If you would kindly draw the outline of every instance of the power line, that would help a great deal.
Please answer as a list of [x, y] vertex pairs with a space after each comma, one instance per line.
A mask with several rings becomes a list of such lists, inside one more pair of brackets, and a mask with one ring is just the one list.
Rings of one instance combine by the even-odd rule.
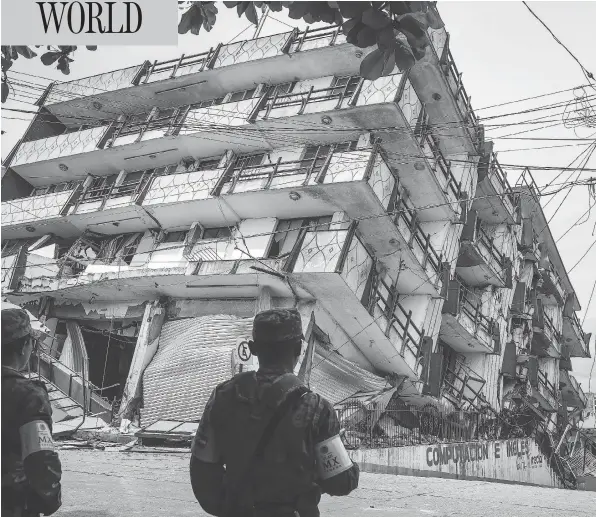
[[586, 252], [582, 256], [574, 266], [570, 269], [568, 273], [570, 273], [582, 262], [585, 257], [589, 252], [596, 244], [596, 239], [589, 247]]
[[577, 62], [585, 76], [593, 81], [595, 80], [594, 75], [586, 69], [576, 56], [561, 42], [553, 32], [546, 24], [528, 5], [525, 1], [522, 2], [525, 6], [530, 12], [544, 27], [548, 31], [555, 41], [565, 49], [573, 59]]

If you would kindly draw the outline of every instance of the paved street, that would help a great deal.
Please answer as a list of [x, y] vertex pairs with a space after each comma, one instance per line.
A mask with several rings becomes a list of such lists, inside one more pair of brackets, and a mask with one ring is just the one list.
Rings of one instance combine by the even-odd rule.
[[[537, 516], [578, 517], [593, 515], [596, 496], [594, 492], [579, 492], [491, 483], [384, 475], [362, 474], [359, 489], [346, 498], [325, 498], [321, 506], [323, 516], [359, 517], [363, 515], [372, 517], [407, 516], [449, 516], [482, 517], [486, 516], [529, 517]], [[188, 453], [132, 453], [112, 451], [66, 450], [61, 452], [64, 474], [63, 480], [64, 486], [63, 506], [56, 517], [123, 517], [206, 516], [194, 498], [188, 480]]]

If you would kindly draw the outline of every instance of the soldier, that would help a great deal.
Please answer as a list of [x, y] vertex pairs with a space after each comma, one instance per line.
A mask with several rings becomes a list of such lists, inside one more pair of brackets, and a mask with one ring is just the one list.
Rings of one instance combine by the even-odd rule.
[[205, 511], [214, 516], [227, 517], [318, 517], [321, 493], [337, 496], [346, 495], [358, 487], [359, 467], [351, 462], [341, 442], [339, 422], [331, 404], [320, 396], [305, 388], [293, 372], [301, 352], [303, 338], [300, 314], [294, 309], [276, 309], [258, 313], [253, 322], [253, 341], [249, 342], [250, 351], [259, 359], [259, 372], [244, 372], [216, 387], [206, 407], [193, 442], [190, 466], [191, 483], [195, 496]]
[[50, 515], [61, 507], [61, 465], [52, 440], [51, 431], [51, 407], [48, 394], [43, 383], [28, 379], [20, 373], [28, 363], [32, 352], [37, 345], [33, 333], [28, 314], [22, 309], [10, 308], [1, 311], [2, 403], [1, 413], [2, 417], [1, 431], [2, 437], [2, 515], [9, 517], [33, 517], [41, 514]]

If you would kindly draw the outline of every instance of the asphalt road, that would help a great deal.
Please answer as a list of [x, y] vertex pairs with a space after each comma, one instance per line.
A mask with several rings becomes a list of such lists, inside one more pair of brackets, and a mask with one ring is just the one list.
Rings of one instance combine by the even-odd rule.
[[[449, 516], [482, 517], [500, 516], [515, 517], [553, 516], [562, 517], [584, 517], [596, 515], [596, 493], [571, 491], [493, 483], [371, 474], [363, 473], [359, 488], [347, 497], [337, 498], [325, 497], [321, 505], [322, 516], [330, 517]], [[139, 453], [86, 450], [63, 450], [61, 454], [63, 466], [63, 506], [56, 517], [125, 517], [206, 516], [194, 498], [188, 479], [188, 465], [189, 457], [187, 453]]]

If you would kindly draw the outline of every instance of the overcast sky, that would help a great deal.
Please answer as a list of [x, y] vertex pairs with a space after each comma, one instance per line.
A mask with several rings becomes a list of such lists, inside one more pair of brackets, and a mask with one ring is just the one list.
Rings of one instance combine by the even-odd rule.
[[[596, 132], [593, 111], [591, 120], [578, 127], [567, 127], [563, 122], [563, 108], [492, 119], [490, 117], [572, 100], [584, 94], [595, 95], [595, 89], [578, 90], [488, 109], [494, 105], [572, 88], [587, 84], [579, 66], [520, 2], [439, 2], [439, 9], [451, 37], [450, 47], [477, 115], [485, 119], [487, 139], [493, 139], [501, 164], [568, 167], [587, 146]], [[220, 11], [217, 27], [210, 33], [180, 36], [178, 47], [101, 47], [95, 52], [78, 50], [69, 80], [141, 63], [145, 60], [166, 59], [203, 51], [219, 43], [253, 38], [254, 30], [244, 18], [239, 19], [234, 12], [218, 2]], [[596, 32], [593, 25], [596, 18], [596, 2], [530, 2], [530, 6], [589, 71], [596, 74]], [[596, 334], [596, 294], [586, 315], [588, 301], [596, 276], [596, 245], [569, 274], [581, 304], [580, 320], [585, 317], [585, 330]], [[557, 244], [568, 271], [577, 263], [595, 239], [596, 208]], [[559, 239], [588, 209], [589, 195], [587, 187], [575, 187], [570, 193], [550, 224], [554, 237]], [[42, 65], [38, 59], [27, 61], [21, 57], [12, 68], [16, 71], [31, 74], [35, 77], [10, 73], [9, 77], [44, 86], [51, 80], [63, 81], [65, 77], [56, 70]], [[2, 110], [2, 157], [8, 153], [28, 124], [29, 115]], [[3, 107], [34, 110], [32, 103], [41, 91], [20, 86], [17, 101], [7, 102]], [[573, 359], [573, 373], [587, 393], [589, 373], [594, 362], [590, 359]], [[268, 17], [261, 35], [290, 31], [282, 22], [295, 26], [296, 22], [279, 13], [272, 13], [281, 22]], [[587, 170], [580, 174], [566, 172], [555, 181], [596, 176], [596, 152], [585, 166]], [[564, 191], [552, 198], [542, 198], [547, 218], [553, 214], [568, 192]], [[548, 129], [536, 124], [500, 127], [493, 125], [514, 123], [548, 115]], [[540, 186], [552, 182], [559, 172], [534, 171], [534, 178]], [[510, 169], [507, 176], [512, 184], [517, 180], [517, 173]], [[592, 376], [592, 391], [596, 391], [596, 370]], [[596, 357], [593, 337], [590, 345], [592, 357]], [[582, 108], [574, 102], [566, 111]], [[515, 136], [511, 134], [532, 130]]]

